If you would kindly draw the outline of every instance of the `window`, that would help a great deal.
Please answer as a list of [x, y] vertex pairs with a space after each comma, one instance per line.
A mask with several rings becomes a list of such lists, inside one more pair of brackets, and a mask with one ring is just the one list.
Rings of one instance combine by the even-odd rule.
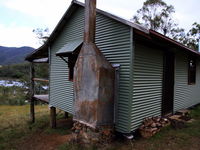
[[195, 84], [196, 80], [196, 63], [195, 59], [189, 59], [188, 66], [188, 84]]
[[74, 71], [74, 67], [70, 67], [69, 70], [69, 81], [73, 81]]
[[68, 61], [69, 75], [69, 81], [72, 81], [73, 83], [74, 73], [74, 68], [78, 55], [79, 54], [73, 54], [68, 57]]

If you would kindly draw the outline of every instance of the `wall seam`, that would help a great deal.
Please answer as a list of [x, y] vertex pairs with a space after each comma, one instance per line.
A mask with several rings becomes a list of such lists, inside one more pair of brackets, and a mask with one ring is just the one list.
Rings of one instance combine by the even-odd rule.
[[132, 107], [132, 103], [133, 87], [133, 71], [134, 59], [133, 61], [134, 57], [134, 49], [133, 34], [133, 29], [134, 28], [130, 27], [130, 75], [129, 79], [130, 77], [129, 88], [129, 114], [128, 112], [129, 116], [128, 115], [129, 122], [129, 126], [128, 124], [129, 130], [128, 128], [129, 132], [131, 132], [131, 117], [132, 119], [131, 115]]

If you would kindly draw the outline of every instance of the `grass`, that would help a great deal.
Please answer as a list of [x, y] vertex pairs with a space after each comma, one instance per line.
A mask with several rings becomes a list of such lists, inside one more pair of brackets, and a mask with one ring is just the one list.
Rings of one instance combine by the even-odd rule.
[[[100, 149], [107, 150], [133, 150], [131, 149], [138, 150], [199, 150], [200, 144], [200, 105], [191, 111], [191, 116], [196, 121], [190, 122], [192, 123], [187, 123], [185, 128], [176, 130], [169, 126], [164, 128], [158, 133], [149, 139], [142, 139], [142, 138], [135, 140], [129, 141], [121, 140], [117, 140], [109, 145], [95, 146], [93, 145], [85, 146], [74, 143], [67, 143], [65, 142], [58, 145], [54, 144], [58, 150], [96, 150]], [[56, 134], [62, 137], [71, 133], [70, 128], [65, 126], [57, 129], [51, 129], [49, 126], [49, 111], [47, 105], [43, 105], [36, 106], [36, 124], [30, 124], [29, 119], [29, 105], [21, 106], [0, 106], [0, 150], [4, 150], [16, 149], [22, 143], [27, 143], [27, 139], [31, 138], [38, 134], [39, 134], [43, 137], [49, 137], [50, 139]], [[64, 117], [60, 113], [57, 118]], [[37, 140], [36, 142], [32, 144], [37, 144]], [[53, 140], [47, 140], [50, 142]]]
[[[191, 111], [192, 118], [193, 118], [196, 120], [191, 123], [187, 123], [185, 128], [176, 130], [174, 129], [170, 126], [165, 128], [160, 132], [156, 134], [156, 135], [149, 139], [140, 139], [137, 141], [135, 141], [132, 147], [135, 149], [148, 150], [169, 150], [167, 149], [174, 150], [186, 150], [190, 149], [195, 150], [199, 149], [200, 143], [200, 106], [197, 107]], [[130, 143], [129, 146], [130, 148]]]
[[[192, 123], [187, 123], [185, 128], [176, 130], [174, 129], [170, 126], [164, 128], [158, 133], [152, 137], [148, 139], [142, 139], [142, 138], [132, 141], [125, 141], [119, 140], [109, 145], [105, 146], [101, 146], [98, 148], [93, 147], [93, 146], [89, 147], [90, 149], [94, 148], [94, 149], [115, 150], [199, 150], [200, 148], [200, 106], [198, 106], [191, 111], [191, 114], [192, 118], [196, 121], [190, 122]], [[67, 149], [77, 150], [81, 149], [78, 145], [70, 144], [64, 144], [66, 145], [61, 145], [58, 150], [69, 150]]]
[[30, 124], [29, 119], [29, 107], [28, 105], [20, 106], [14, 106], [0, 105], [0, 123], [0, 149], [10, 149], [14, 148], [17, 141], [26, 136], [37, 130], [43, 126], [45, 125], [46, 126], [48, 121], [47, 118], [48, 113], [49, 115], [48, 108], [46, 105], [40, 106], [36, 106], [35, 109], [35, 114], [37, 118], [37, 124]]
[[24, 105], [25, 103], [25, 101], [27, 97], [26, 93], [27, 91], [28, 90], [20, 87], [14, 87], [16, 86], [11, 87], [8, 87], [0, 86], [0, 105]]

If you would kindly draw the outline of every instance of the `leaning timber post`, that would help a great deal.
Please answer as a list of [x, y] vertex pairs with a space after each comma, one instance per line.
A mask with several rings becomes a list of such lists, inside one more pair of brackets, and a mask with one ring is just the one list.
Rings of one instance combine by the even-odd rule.
[[56, 108], [54, 107], [50, 107], [50, 124], [51, 128], [56, 128]]
[[30, 83], [31, 81], [30, 86], [30, 115], [31, 123], [34, 123], [35, 121], [35, 117], [34, 102], [34, 91], [35, 93], [34, 88], [34, 80], [33, 79], [35, 75], [35, 72], [34, 63], [31, 63], [30, 66]]
[[66, 112], [65, 111], [64, 116], [65, 119], [69, 118], [69, 116], [68, 112]]

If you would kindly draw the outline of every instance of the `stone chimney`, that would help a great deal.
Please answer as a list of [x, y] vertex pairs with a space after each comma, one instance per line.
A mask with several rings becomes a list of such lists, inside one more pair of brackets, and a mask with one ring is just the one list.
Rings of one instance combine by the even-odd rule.
[[85, 18], [84, 37], [84, 41], [75, 65], [74, 72], [74, 92], [75, 96], [74, 107], [74, 120], [93, 128], [96, 128], [100, 126], [109, 125], [113, 126], [114, 106], [114, 85], [115, 73], [114, 69], [110, 63], [106, 59], [102, 53], [98, 48], [95, 43], [95, 38], [96, 16], [96, 0], [85, 0]]

